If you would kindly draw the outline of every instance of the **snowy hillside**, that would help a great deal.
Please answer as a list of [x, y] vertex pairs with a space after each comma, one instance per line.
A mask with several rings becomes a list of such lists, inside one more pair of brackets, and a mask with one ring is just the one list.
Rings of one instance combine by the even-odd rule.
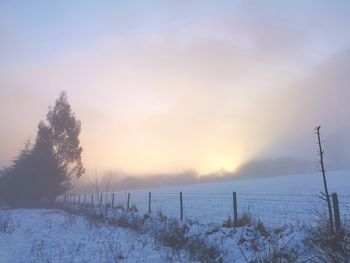
[[[75, 196], [75, 203], [69, 202], [61, 203], [61, 208], [67, 211], [52, 209], [0, 209], [0, 262], [129, 262], [249, 262], [270, 262], [276, 255], [282, 259], [293, 259], [285, 262], [304, 262], [311, 258], [318, 258], [321, 250], [313, 243], [314, 233], [324, 238], [324, 223], [313, 223], [317, 215], [315, 211], [322, 211], [323, 201], [316, 196], [323, 189], [320, 174], [311, 174], [288, 176], [197, 185], [192, 185], [131, 191], [130, 202], [137, 208], [125, 209], [127, 192], [115, 193], [115, 207], [110, 208], [112, 193], [102, 194], [102, 206], [94, 199], [95, 207], [91, 206], [89, 196], [80, 196], [80, 200]], [[350, 214], [349, 204], [350, 188], [349, 171], [329, 172], [329, 181], [330, 191], [339, 193], [342, 221], [346, 227]], [[228, 219], [229, 214], [232, 218], [232, 191], [237, 191], [239, 225], [233, 225]], [[176, 220], [179, 216], [179, 191], [183, 191], [184, 221]], [[346, 251], [337, 251], [337, 257], [347, 257], [350, 252], [350, 244], [345, 244]], [[151, 214], [148, 214], [148, 192], [152, 192]], [[328, 259], [326, 252], [323, 256]]]
[[59, 210], [33, 209], [12, 209], [8, 210], [0, 210], [0, 223], [8, 222], [8, 227], [0, 232], [0, 263], [41, 262], [117, 262], [125, 258], [124, 262], [163, 262], [166, 255], [166, 249], [160, 249], [149, 235], [139, 235], [130, 229], [110, 226], [90, 221], [83, 217], [69, 214]]
[[[282, 225], [288, 223], [301, 223], [312, 220], [316, 210], [319, 211], [323, 209], [324, 203], [319, 197], [323, 187], [322, 177], [320, 173], [310, 173], [285, 176], [244, 180], [228, 181], [213, 183], [167, 187], [150, 189], [134, 190], [115, 193], [115, 203], [126, 206], [127, 200], [127, 192], [131, 193], [130, 200], [130, 204], [135, 206], [143, 213], [148, 211], [149, 207], [149, 192], [152, 192], [151, 203], [151, 209], [155, 212], [160, 211], [169, 216], [180, 217], [180, 209], [179, 192], [183, 192], [183, 200], [184, 214], [185, 218], [197, 219], [204, 222], [222, 223], [229, 215], [233, 217], [232, 192], [237, 192], [238, 214], [248, 213], [262, 220], [265, 224], [272, 225]], [[350, 170], [341, 170], [327, 173], [330, 193], [337, 192], [339, 198], [341, 211], [342, 216], [350, 218]], [[111, 202], [112, 193], [103, 194], [103, 202]]]
[[242, 226], [235, 228], [231, 226], [205, 225], [193, 222], [168, 219], [161, 215], [147, 216], [142, 216], [131, 211], [127, 212], [123, 209], [95, 209], [76, 207], [68, 208], [69, 213], [60, 210], [36, 209], [0, 209], [0, 263], [45, 262], [90, 262], [94, 263], [103, 262], [127, 262], [131, 263], [144, 262], [160, 263], [167, 262], [188, 262], [199, 263], [232, 262], [243, 263], [248, 259], [253, 262], [271, 256], [263, 253], [273, 246], [283, 246], [288, 243], [295, 250], [288, 252], [288, 256], [294, 256], [304, 250], [299, 245], [306, 236], [307, 228], [287, 226], [277, 229], [267, 229], [260, 223], [255, 221], [247, 222]]

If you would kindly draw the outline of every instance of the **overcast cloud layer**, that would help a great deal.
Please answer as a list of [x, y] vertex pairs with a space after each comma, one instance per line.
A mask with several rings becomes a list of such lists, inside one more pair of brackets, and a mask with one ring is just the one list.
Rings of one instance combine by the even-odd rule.
[[322, 124], [329, 160], [340, 165], [350, 162], [347, 158], [350, 146], [348, 133], [350, 126], [350, 75], [350, 1], [104, 1], [97, 3], [93, 1], [62, 1], [55, 3], [44, 1], [1, 1], [0, 8], [0, 115], [3, 124], [0, 130], [0, 167], [7, 165], [21, 148], [28, 137], [34, 139], [38, 122], [45, 117], [48, 105], [52, 104], [61, 90], [67, 91], [73, 108], [83, 125], [81, 140], [84, 151], [83, 160], [88, 169], [115, 170], [143, 173], [192, 169], [205, 173], [223, 168], [233, 170], [249, 160], [287, 156], [314, 158], [316, 149], [313, 128]]

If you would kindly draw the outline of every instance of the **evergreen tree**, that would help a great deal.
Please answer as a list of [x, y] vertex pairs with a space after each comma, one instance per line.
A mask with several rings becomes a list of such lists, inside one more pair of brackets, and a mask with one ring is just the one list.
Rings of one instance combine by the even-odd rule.
[[39, 123], [37, 136], [36, 141], [32, 153], [32, 161], [35, 171], [36, 179], [38, 183], [40, 191], [42, 201], [45, 200], [51, 202], [53, 202], [58, 195], [62, 194], [69, 189], [69, 178], [66, 173], [64, 169], [60, 166], [58, 161], [54, 153], [53, 146], [52, 137], [50, 129], [42, 122]]
[[70, 180], [72, 176], [80, 176], [84, 173], [84, 169], [81, 160], [82, 149], [78, 137], [81, 130], [81, 123], [77, 120], [72, 112], [68, 102], [66, 93], [62, 92], [56, 102], [54, 107], [49, 109], [47, 116], [47, 123], [39, 122], [36, 140], [34, 146], [27, 142], [24, 148], [15, 159], [11, 166], [1, 171], [0, 178], [0, 198], [11, 205], [19, 207], [36, 206], [52, 202], [60, 195], [66, 192], [70, 186]]
[[48, 127], [51, 132], [53, 147], [54, 152], [61, 167], [63, 169], [67, 172], [69, 176], [73, 176], [80, 177], [85, 171], [81, 159], [82, 147], [80, 146], [79, 135], [81, 131], [81, 122], [75, 118], [75, 114], [72, 112], [71, 107], [68, 101], [66, 92], [62, 91], [53, 108], [50, 107], [47, 116]]
[[13, 162], [13, 165], [5, 169], [1, 178], [1, 190], [3, 197], [4, 201], [11, 205], [16, 206], [31, 206], [38, 203], [40, 200], [40, 195], [37, 180], [35, 180], [35, 173], [33, 170], [33, 165], [32, 158], [33, 148], [29, 141], [27, 141], [24, 148], [20, 152]]

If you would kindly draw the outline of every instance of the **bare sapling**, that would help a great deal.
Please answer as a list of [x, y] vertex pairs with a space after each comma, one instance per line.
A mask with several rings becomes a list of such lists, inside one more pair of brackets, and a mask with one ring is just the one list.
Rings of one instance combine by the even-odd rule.
[[103, 202], [102, 197], [103, 199], [103, 193], [101, 192], [105, 191], [105, 200], [106, 208], [108, 207], [107, 204], [108, 199], [107, 198], [107, 194], [110, 188], [111, 180], [111, 178], [112, 176], [108, 174], [102, 177], [98, 174], [97, 169], [95, 172], [95, 178], [92, 179], [88, 177], [88, 180], [90, 184], [90, 186], [93, 190], [93, 191], [96, 195], [97, 199], [97, 203], [102, 211], [103, 205], [102, 207]]
[[321, 137], [320, 132], [321, 126], [317, 126], [315, 129], [317, 135], [318, 141], [319, 151], [321, 170], [323, 178], [324, 190], [324, 194], [322, 191], [321, 194], [322, 194], [321, 198], [327, 202], [329, 216], [330, 232], [333, 236], [334, 232], [333, 227], [333, 219], [331, 203], [330, 196], [328, 190], [327, 180], [326, 175], [324, 161], [324, 152], [322, 146]]

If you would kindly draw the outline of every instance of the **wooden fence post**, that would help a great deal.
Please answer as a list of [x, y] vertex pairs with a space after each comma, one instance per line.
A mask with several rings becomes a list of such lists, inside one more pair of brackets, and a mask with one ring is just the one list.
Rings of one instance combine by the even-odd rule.
[[81, 197], [80, 193], [78, 199], [78, 203], [80, 206]]
[[91, 194], [91, 205], [93, 208], [93, 203], [94, 199], [93, 201], [94, 194]]
[[86, 194], [84, 194], [84, 206], [86, 206]]
[[180, 219], [183, 220], [183, 196], [181, 191], [180, 194]]
[[335, 228], [337, 232], [341, 230], [341, 223], [340, 216], [339, 205], [337, 193], [333, 193], [332, 196], [334, 214]]
[[113, 193], [112, 196], [112, 202], [111, 207], [113, 208], [114, 207], [114, 203], [115, 193]]
[[102, 202], [103, 204], [102, 200], [103, 202], [102, 197], [103, 197], [101, 192], [100, 197], [100, 207], [102, 207]]
[[128, 194], [127, 204], [127, 208], [129, 211], [130, 207], [130, 191]]
[[148, 213], [151, 214], [151, 192], [149, 192], [149, 206]]
[[236, 192], [233, 192], [233, 211], [234, 221], [234, 225], [237, 226], [238, 222], [238, 213], [237, 209], [238, 211], [237, 206], [237, 196]]

